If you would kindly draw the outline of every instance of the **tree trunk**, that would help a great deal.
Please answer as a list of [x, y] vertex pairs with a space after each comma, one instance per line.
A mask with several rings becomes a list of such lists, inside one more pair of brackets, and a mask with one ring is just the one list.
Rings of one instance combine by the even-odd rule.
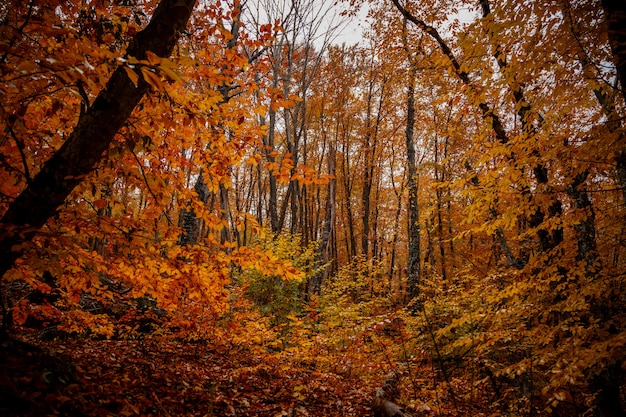
[[626, 10], [626, 2], [610, 0], [601, 0], [602, 6], [604, 11], [609, 41], [613, 56], [613, 60], [616, 68], [617, 74], [621, 86], [620, 90], [624, 99], [626, 102]]
[[400, 230], [400, 219], [402, 211], [402, 197], [404, 188], [403, 183], [404, 179], [401, 180], [400, 189], [396, 190], [395, 184], [392, 177], [392, 184], [394, 192], [396, 197], [397, 203], [395, 214], [394, 224], [393, 229], [393, 233], [389, 270], [388, 275], [389, 283], [391, 286], [393, 279], [396, 268], [397, 246]]
[[[278, 233], [280, 229], [278, 217], [278, 192], [276, 175], [271, 169], [269, 172], [269, 199], [267, 208], [270, 225], [270, 229], [274, 234]], [[270, 105], [269, 114], [268, 134], [263, 137], [263, 143], [267, 160], [270, 163], [275, 163], [274, 148], [275, 144], [276, 124], [276, 112]], [[272, 82], [272, 88], [276, 89], [278, 85], [279, 75], [278, 77], [276, 65], [274, 67], [275, 75]], [[263, 119], [261, 123], [265, 123]]]
[[352, 259], [356, 256], [356, 242], [353, 211], [352, 206], [352, 177], [350, 163], [349, 132], [344, 132], [343, 150], [342, 173], [346, 214], [346, 220], [348, 228], [348, 234], [346, 238], [347, 243], [346, 247], [349, 260]]
[[588, 269], [588, 273], [593, 273], [595, 269], [601, 269], [600, 265], [595, 265], [598, 260], [596, 249], [595, 214], [592, 204], [587, 192], [584, 190], [583, 186], [588, 176], [588, 172], [586, 171], [575, 177], [571, 184], [568, 185], [567, 192], [571, 198], [575, 209], [584, 211], [584, 218], [574, 225], [576, 233], [578, 248], [578, 257], [586, 263]]
[[232, 242], [234, 237], [235, 237], [237, 241], [239, 240], [238, 236], [233, 237], [233, 233], [231, 230], [231, 226], [236, 235], [236, 227], [233, 227], [234, 223], [232, 218], [232, 214], [230, 206], [229, 195], [229, 190], [224, 185], [220, 183], [219, 186], [219, 197], [221, 216], [226, 226], [223, 227], [220, 234], [220, 244], [228, 243]]
[[[202, 232], [202, 220], [197, 218], [193, 210], [181, 209], [178, 221], [178, 226], [183, 230], [178, 239], [178, 244], [182, 246], [187, 245], [195, 245], [198, 241]], [[200, 170], [200, 174], [194, 186], [199, 200], [206, 204], [209, 200], [209, 190], [203, 176], [202, 170]]]
[[[414, 299], [419, 294], [420, 274], [420, 231], [419, 216], [418, 193], [418, 177], [414, 139], [415, 111], [415, 81], [417, 74], [417, 64], [413, 55], [409, 48], [406, 34], [408, 17], [406, 15], [403, 21], [403, 29], [402, 36], [407, 59], [409, 63], [409, 76], [407, 88], [407, 117], [405, 131], [405, 142], [407, 150], [407, 171], [408, 179], [407, 183], [408, 191], [408, 210], [409, 208], [408, 225], [407, 283], [409, 300]], [[393, 0], [397, 8], [401, 7]]]
[[310, 279], [309, 286], [309, 294], [319, 294], [325, 277], [328, 277], [330, 272], [328, 263], [331, 259], [331, 238], [334, 226], [336, 205], [335, 200], [335, 191], [336, 179], [335, 181], [336, 153], [334, 148], [331, 144], [328, 157], [328, 173], [332, 176], [328, 184], [328, 192], [325, 211], [325, 216], [323, 229], [320, 240], [316, 262], [317, 273]]
[[409, 297], [412, 299], [418, 295], [420, 279], [420, 232], [419, 217], [418, 194], [418, 176], [416, 162], [416, 154], [414, 140], [415, 106], [414, 91], [414, 83], [416, 70], [412, 67], [410, 76], [409, 85], [407, 89], [407, 118], [405, 139], [407, 150], [407, 156], [408, 188], [409, 192], [408, 203], [409, 209], [408, 242], [408, 275], [407, 279], [408, 283]]
[[[619, 82], [619, 88], [616, 90], [621, 93], [624, 102], [626, 102], [626, 2], [607, 0], [602, 0], [602, 5], [604, 12], [608, 37]], [[626, 149], [622, 149], [618, 154], [616, 160], [618, 178], [622, 189], [624, 199], [623, 204], [626, 205]], [[609, 125], [610, 129], [615, 130], [620, 123]], [[615, 107], [613, 104], [611, 110], [605, 113], [611, 113], [615, 112]], [[612, 120], [621, 120], [618, 116]]]
[[[181, 214], [182, 218], [182, 223], [179, 219], [179, 226], [183, 227], [183, 232], [179, 238], [179, 244], [187, 244], [192, 245], [196, 244], [201, 237], [203, 221], [198, 219], [193, 211], [182, 210]], [[228, 191], [221, 182], [219, 188], [219, 199], [221, 212], [221, 216], [229, 226], [224, 227], [220, 234], [220, 242], [232, 241], [232, 238], [229, 227], [236, 229], [233, 225], [229, 202]], [[241, 23], [239, 19], [241, 15], [241, 3], [237, 6], [238, 12], [233, 19], [232, 25], [230, 32], [232, 36], [226, 43], [226, 49], [233, 50], [236, 48], [239, 37]], [[206, 206], [209, 196], [208, 187], [201, 172], [194, 187], [200, 199]], [[228, 83], [224, 82], [217, 88], [221, 95], [221, 99], [219, 104], [225, 104], [229, 102], [231, 98], [229, 94], [232, 88]], [[224, 127], [220, 124], [218, 129], [213, 129], [213, 134], [218, 134]]]
[[370, 196], [372, 187], [373, 157], [374, 154], [371, 143], [372, 134], [371, 130], [372, 108], [373, 92], [375, 80], [370, 77], [368, 88], [366, 110], [365, 131], [363, 143], [363, 156], [364, 160], [363, 177], [363, 184], [361, 197], [362, 207], [362, 225], [363, 227], [361, 239], [361, 252], [365, 260], [369, 259], [370, 220], [371, 204]]
[[[441, 187], [436, 187], [435, 191], [436, 201], [437, 231], [437, 241], [439, 248], [439, 253], [441, 268], [441, 276], [443, 281], [447, 281], [446, 266], [446, 258], [444, 242], [443, 222], [442, 209], [443, 211], [442, 196], [443, 191]], [[434, 156], [434, 174], [436, 182], [441, 183], [445, 180], [445, 173], [440, 169], [439, 152], [439, 143], [437, 136], [435, 137]]]
[[[601, 0], [607, 25], [609, 41], [620, 86], [618, 90], [622, 92], [622, 97], [626, 103], [626, 3], [622, 1]], [[620, 388], [622, 380], [621, 375], [621, 362], [603, 370], [592, 383], [599, 392], [597, 400], [598, 405], [596, 410], [601, 417], [614, 417], [626, 415], [621, 399]], [[617, 160], [617, 171], [624, 198], [624, 202], [626, 206], [626, 150], [622, 149], [619, 153]], [[595, 243], [588, 253], [594, 253]], [[572, 188], [576, 190], [577, 186]]]
[[[140, 78], [137, 88], [130, 79], [121, 65], [112, 74], [106, 86], [98, 95], [91, 106], [79, 117], [76, 127], [61, 147], [44, 165], [41, 170], [21, 194], [13, 201], [0, 221], [0, 277], [11, 268], [16, 259], [21, 255], [23, 244], [30, 241], [62, 204], [72, 191], [94, 168], [101, 159], [116, 134], [126, 121], [136, 106], [150, 88], [148, 83]], [[195, 4], [195, 0], [162, 0], [157, 7], [147, 27], [138, 33], [128, 46], [126, 55], [145, 60], [147, 50], [159, 56], [167, 57], [171, 54], [180, 34], [187, 24]]]
[[[533, 123], [533, 114], [538, 121], [539, 128], [543, 121], [543, 116], [532, 109], [530, 102], [526, 99], [522, 84], [515, 82], [508, 76], [511, 72], [507, 58], [500, 44], [495, 42], [494, 37], [497, 32], [493, 30], [488, 30], [494, 50], [493, 55], [501, 71], [507, 80], [516, 105], [517, 113], [522, 126], [522, 130], [527, 137], [535, 137], [538, 130]], [[530, 216], [529, 222], [530, 228], [538, 228], [538, 235], [541, 251], [546, 253], [558, 246], [563, 240], [563, 230], [560, 226], [549, 232], [540, 227], [547, 216], [540, 206], [536, 206], [534, 214]], [[545, 189], [550, 190], [548, 172], [547, 167], [539, 162], [532, 170], [537, 184], [541, 184]], [[551, 197], [552, 201], [547, 209], [548, 219], [562, 215], [562, 205], [555, 192]], [[492, 17], [489, 0], [480, 0], [484, 20]], [[528, 189], [523, 191], [531, 201], [534, 197]], [[540, 157], [538, 150], [531, 150], [530, 154], [534, 157]]]

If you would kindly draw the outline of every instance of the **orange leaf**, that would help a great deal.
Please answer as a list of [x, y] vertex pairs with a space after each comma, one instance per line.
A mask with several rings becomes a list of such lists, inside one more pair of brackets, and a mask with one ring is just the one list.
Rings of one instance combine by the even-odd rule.
[[148, 60], [151, 65], [159, 65], [161, 62], [161, 58], [157, 55], [150, 51], [146, 51], [146, 56]]
[[103, 209], [107, 206], [107, 202], [105, 200], [101, 199], [93, 201], [93, 205], [98, 209]]
[[159, 91], [163, 91], [163, 84], [160, 78], [148, 68], [142, 66], [141, 70], [144, 80], [150, 84], [155, 90]]
[[137, 73], [132, 69], [130, 67], [124, 66], [123, 68], [125, 71], [127, 75], [133, 84], [137, 87], [139, 79], [139, 77]]

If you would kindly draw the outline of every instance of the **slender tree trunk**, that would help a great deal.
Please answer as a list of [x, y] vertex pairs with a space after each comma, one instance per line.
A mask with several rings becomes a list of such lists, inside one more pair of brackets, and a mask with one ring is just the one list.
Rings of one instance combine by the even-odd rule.
[[353, 214], [351, 200], [349, 196], [347, 196], [346, 201], [346, 214], [348, 225], [348, 254], [350, 259], [356, 257], [356, 242], [354, 220], [354, 216]]
[[[269, 198], [267, 206], [271, 232], [275, 234], [280, 230], [278, 214], [278, 192], [276, 174], [271, 170], [269, 170]], [[270, 105], [267, 134], [263, 138], [263, 143], [265, 150], [265, 156], [268, 162], [272, 164], [276, 162], [274, 154], [275, 150], [275, 141], [277, 117], [275, 110]], [[278, 83], [280, 78], [278, 70], [278, 64], [274, 63], [273, 69], [272, 90], [278, 89]]]
[[[196, 244], [201, 237], [201, 232], [203, 223], [201, 219], [196, 218], [195, 213], [185, 210], [180, 214], [184, 217], [183, 222], [183, 233], [179, 238], [179, 244]], [[224, 185], [220, 183], [219, 188], [219, 198], [221, 215], [227, 224], [222, 230], [220, 234], [220, 239], [221, 243], [230, 242], [232, 239], [230, 228], [236, 229], [233, 223], [232, 214], [230, 210], [229, 195], [228, 189]], [[240, 23], [241, 9], [242, 5], [240, 3], [237, 7], [239, 11], [234, 16], [230, 32], [232, 36], [226, 43], [226, 48], [230, 50], [235, 50], [239, 38], [241, 22]], [[208, 187], [201, 172], [194, 187], [201, 201], [206, 204], [209, 197]], [[218, 87], [221, 97], [220, 104], [226, 104], [231, 100], [230, 93], [232, 86], [227, 83], [223, 83]], [[220, 130], [227, 130], [221, 125], [217, 128], [213, 128], [213, 134], [220, 134]]]
[[361, 239], [361, 253], [366, 260], [369, 259], [370, 218], [370, 198], [372, 185], [373, 153], [371, 142], [371, 138], [372, 134], [371, 130], [372, 108], [373, 93], [375, 81], [370, 72], [370, 77], [366, 102], [365, 132], [363, 140], [363, 156], [364, 160], [363, 167], [363, 182], [361, 199], [362, 207], [362, 219], [363, 229]]
[[377, 259], [381, 259], [382, 257], [383, 245], [379, 244], [378, 228], [380, 211], [380, 178], [375, 183], [374, 203], [373, 218], [371, 230], [372, 250], [372, 258]]
[[[195, 245], [201, 236], [202, 224], [202, 220], [198, 219], [194, 211], [184, 208], [180, 210], [178, 225], [182, 230], [178, 242], [179, 245]], [[201, 170], [194, 187], [200, 201], [206, 204], [208, 201], [210, 193], [203, 177], [203, 171]]]
[[416, 74], [416, 69], [412, 66], [409, 78], [409, 84], [407, 90], [407, 118], [405, 134], [405, 141], [407, 149], [408, 197], [409, 220], [408, 233], [408, 276], [407, 278], [409, 295], [411, 299], [416, 298], [419, 292], [420, 276], [420, 230], [419, 217], [418, 194], [418, 177], [414, 139], [415, 109], [414, 86]]
[[[224, 185], [220, 183], [219, 186], [219, 197], [221, 216], [223, 220], [226, 224], [222, 229], [220, 233], [220, 243], [222, 244], [233, 241], [233, 233], [231, 227], [233, 224], [232, 214], [230, 206], [229, 194], [229, 190]], [[232, 229], [236, 231], [236, 227]]]
[[370, 222], [370, 215], [371, 209], [370, 205], [371, 185], [370, 169], [366, 168], [364, 172], [364, 178], [362, 194], [362, 219], [363, 229], [361, 237], [361, 253], [365, 259], [369, 259]]
[[293, 186], [293, 191], [291, 196], [290, 211], [291, 222], [290, 223], [290, 233], [294, 234], [298, 232], [298, 227], [300, 223], [300, 218], [302, 215], [302, 210], [299, 203], [300, 193], [300, 186], [297, 180], [292, 182]]
[[[408, 191], [408, 228], [407, 283], [409, 300], [415, 299], [419, 294], [419, 286], [421, 277], [420, 262], [421, 253], [420, 242], [420, 230], [418, 196], [418, 181], [417, 160], [414, 139], [415, 111], [415, 82], [417, 75], [417, 64], [414, 56], [409, 47], [406, 33], [409, 16], [404, 15], [402, 37], [407, 60], [409, 64], [409, 69], [407, 89], [407, 94], [405, 138], [405, 143], [407, 151], [406, 170], [408, 177], [407, 187]], [[397, 8], [401, 10], [400, 4], [393, 0]]]
[[397, 245], [400, 229], [400, 220], [402, 209], [402, 189], [400, 192], [396, 192], [397, 203], [394, 222], [393, 231], [392, 245], [391, 250], [390, 263], [388, 275], [389, 281], [391, 283], [393, 279], [396, 267]]
[[[443, 191], [441, 187], [436, 187], [435, 191], [436, 203], [437, 231], [437, 241], [439, 249], [439, 253], [441, 268], [441, 276], [444, 281], [447, 281], [446, 266], [446, 258], [445, 253], [444, 238], [442, 209], [442, 195]], [[435, 136], [434, 161], [434, 169], [435, 181], [439, 183], [444, 182], [444, 174], [441, 169], [439, 159], [439, 147], [438, 138]]]
[[352, 207], [352, 184], [350, 166], [349, 132], [344, 132], [343, 150], [342, 171], [344, 194], [345, 202], [344, 204], [346, 212], [346, 220], [348, 229], [347, 242], [347, 251], [349, 259], [353, 259], [356, 255], [356, 242], [354, 221], [354, 217]]
[[335, 191], [336, 181], [334, 178], [336, 171], [336, 153], [334, 148], [331, 144], [328, 157], [328, 172], [332, 177], [329, 181], [323, 229], [320, 240], [316, 262], [316, 269], [319, 271], [310, 279], [309, 286], [309, 294], [319, 294], [324, 281], [329, 275], [332, 272], [329, 263], [332, 259], [331, 238], [334, 229], [336, 204], [335, 199]]
[[256, 220], [260, 226], [264, 226], [264, 207], [263, 203], [265, 195], [263, 184], [263, 178], [260, 164], [257, 164], [256, 169], [257, 184], [258, 188], [257, 193], [258, 193], [257, 200], [257, 216]]

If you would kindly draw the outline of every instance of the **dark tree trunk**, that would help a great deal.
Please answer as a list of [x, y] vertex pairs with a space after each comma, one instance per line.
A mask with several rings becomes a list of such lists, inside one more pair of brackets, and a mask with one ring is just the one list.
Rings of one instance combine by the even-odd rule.
[[408, 240], [408, 275], [407, 279], [408, 283], [409, 297], [412, 299], [418, 295], [420, 279], [420, 230], [419, 217], [418, 194], [418, 177], [416, 161], [416, 154], [414, 140], [415, 107], [414, 88], [415, 70], [412, 69], [409, 84], [407, 91], [407, 115], [406, 134], [405, 138], [407, 150], [408, 184], [409, 195], [408, 200], [409, 211]]
[[[197, 218], [193, 210], [181, 209], [180, 213], [178, 226], [183, 230], [179, 237], [178, 244], [181, 245], [195, 245], [200, 237], [202, 230], [202, 220]], [[194, 189], [198, 195], [198, 199], [205, 204], [208, 202], [209, 196], [208, 188], [204, 179], [202, 169], [195, 184]]]
[[335, 179], [336, 155], [334, 147], [331, 145], [328, 158], [328, 173], [333, 177], [329, 180], [324, 222], [316, 262], [317, 273], [310, 279], [309, 286], [309, 294], [319, 294], [325, 277], [328, 277], [330, 273], [330, 267], [329, 263], [332, 257], [332, 250], [331, 241], [335, 220], [335, 212], [336, 208], [335, 193], [336, 180]]
[[600, 265], [596, 265], [598, 258], [596, 248], [595, 215], [592, 204], [587, 192], [583, 187], [589, 173], [585, 171], [575, 177], [572, 183], [567, 187], [567, 191], [571, 198], [575, 209], [584, 211], [584, 218], [573, 226], [576, 232], [578, 251], [578, 257], [586, 263], [590, 273], [593, 273], [593, 269], [600, 268]]
[[233, 227], [234, 233], [231, 229], [234, 223], [232, 217], [232, 213], [230, 207], [229, 191], [227, 187], [220, 183], [219, 188], [219, 200], [220, 204], [221, 216], [224, 221], [227, 225], [222, 228], [220, 235], [220, 243], [223, 244], [227, 242], [233, 242], [233, 239], [238, 242], [240, 240], [235, 228]]
[[364, 163], [363, 178], [363, 185], [361, 198], [362, 206], [362, 223], [363, 227], [361, 239], [361, 252], [365, 260], [369, 259], [370, 220], [371, 206], [371, 197], [373, 166], [373, 151], [371, 142], [372, 136], [371, 128], [372, 108], [373, 91], [375, 81], [370, 78], [367, 97], [366, 120], [365, 132], [363, 146]]
[[393, 231], [393, 235], [391, 253], [389, 270], [388, 275], [389, 282], [391, 285], [396, 267], [397, 245], [398, 240], [399, 236], [400, 226], [400, 219], [402, 211], [402, 202], [401, 193], [396, 193], [397, 201], [397, 205], [395, 213], [395, 217]]
[[[609, 0], [602, 0], [602, 6], [604, 11], [608, 37], [619, 82], [619, 88], [623, 99], [626, 103], [626, 6], [626, 2]], [[624, 205], [626, 205], [626, 149], [622, 149], [618, 154], [616, 160], [618, 178], [622, 189], [624, 200]], [[612, 102], [609, 113], [615, 112], [615, 107]], [[612, 130], [616, 130], [617, 124], [608, 126]], [[619, 117], [613, 117], [612, 120], [619, 120]]]
[[352, 174], [350, 171], [350, 152], [348, 143], [349, 139], [347, 132], [344, 137], [343, 152], [342, 174], [343, 180], [346, 215], [346, 220], [348, 229], [348, 233], [346, 237], [346, 246], [348, 257], [352, 260], [357, 255], [353, 209], [352, 208]]
[[[619, 89], [625, 102], [626, 100], [626, 2], [622, 1], [602, 0], [602, 4], [608, 31], [608, 37], [619, 82]], [[602, 417], [626, 416], [626, 412], [621, 400], [620, 389], [622, 377], [621, 372], [621, 362], [605, 369], [592, 383], [599, 392], [597, 402], [597, 412]], [[622, 149], [619, 153], [617, 160], [617, 171], [624, 198], [624, 204], [626, 204], [626, 150]], [[594, 245], [588, 253], [596, 249]]]
[[[278, 214], [278, 189], [276, 176], [274, 172], [270, 170], [269, 173], [269, 198], [267, 208], [271, 231], [275, 234], [279, 232], [280, 228]], [[276, 111], [270, 108], [269, 113], [269, 118], [268, 133], [263, 138], [265, 149], [266, 157], [269, 163], [275, 163], [274, 150], [275, 142], [276, 120]], [[273, 88], [276, 88], [278, 83], [278, 77], [274, 77]]]
[[607, 366], [599, 375], [594, 377], [591, 383], [591, 388], [598, 393], [596, 399], [595, 417], [624, 417], [626, 416], [621, 399], [620, 390], [622, 379], [621, 370], [621, 366], [617, 365]]
[[618, 77], [620, 84], [620, 90], [625, 101], [626, 101], [626, 10], [626, 2], [617, 0], [602, 0], [602, 6], [604, 11], [606, 25], [607, 23], [608, 36], [613, 56], [613, 60], [616, 67]]

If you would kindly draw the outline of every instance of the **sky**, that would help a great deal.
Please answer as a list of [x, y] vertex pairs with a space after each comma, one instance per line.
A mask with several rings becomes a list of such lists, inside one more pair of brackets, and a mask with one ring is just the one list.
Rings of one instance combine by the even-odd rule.
[[367, 13], [367, 8], [365, 4], [355, 17], [341, 17], [346, 20], [346, 24], [333, 43], [339, 45], [343, 43], [347, 45], [352, 45], [358, 43], [363, 40], [362, 35], [363, 31], [366, 27], [367, 23], [366, 19]]
[[[341, 11], [345, 10], [345, 6], [340, 2], [337, 6], [333, 6], [337, 11], [336, 19], [341, 19], [346, 21], [345, 25], [332, 43], [338, 45], [344, 43], [347, 45], [353, 45], [363, 40], [363, 32], [367, 27], [368, 23], [366, 19], [368, 10], [368, 3], [365, 2], [355, 17], [344, 17], [338, 16]], [[468, 8], [461, 7], [458, 13], [453, 15], [449, 16], [450, 23], [455, 20], [459, 20], [462, 24], [469, 23], [476, 19], [476, 12], [470, 12]], [[444, 24], [444, 27], [439, 27], [438, 30], [444, 36], [448, 31]], [[323, 4], [324, 0], [318, 0]]]

